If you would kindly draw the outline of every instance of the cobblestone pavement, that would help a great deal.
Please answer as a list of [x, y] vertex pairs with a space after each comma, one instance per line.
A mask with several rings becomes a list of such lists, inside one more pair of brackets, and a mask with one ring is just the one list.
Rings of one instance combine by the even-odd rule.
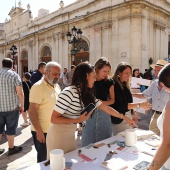
[[[3, 136], [1, 141], [0, 142], [0, 148], [5, 148], [5, 153], [1, 155], [0, 156], [0, 170], [21, 170], [31, 165], [36, 163], [36, 152], [33, 143], [30, 131], [30, 126], [24, 128], [20, 126], [23, 120], [21, 115], [20, 115], [18, 128], [17, 129], [17, 133], [15, 139], [15, 145], [17, 146], [21, 146], [23, 147], [23, 151], [17, 154], [10, 156], [7, 155], [8, 150], [8, 146], [6, 138], [6, 136]], [[151, 110], [147, 115], [138, 113], [142, 120], [137, 123], [139, 128], [144, 129], [148, 129], [148, 126], [150, 121], [151, 115]], [[77, 143], [77, 148], [81, 147], [81, 136], [78, 136], [77, 138], [77, 133], [76, 131], [75, 135], [77, 139], [76, 141]]]

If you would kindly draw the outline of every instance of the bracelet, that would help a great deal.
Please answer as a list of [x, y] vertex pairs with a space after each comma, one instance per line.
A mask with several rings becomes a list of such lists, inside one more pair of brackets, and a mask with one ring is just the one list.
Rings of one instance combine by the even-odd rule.
[[137, 104], [137, 109], [141, 108], [140, 107], [140, 103]]
[[123, 114], [120, 114], [120, 119], [123, 119]]

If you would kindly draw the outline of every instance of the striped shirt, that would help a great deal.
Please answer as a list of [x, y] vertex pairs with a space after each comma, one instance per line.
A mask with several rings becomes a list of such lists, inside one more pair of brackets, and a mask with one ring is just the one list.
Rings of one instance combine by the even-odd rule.
[[145, 90], [142, 93], [143, 95], [149, 99], [152, 99], [152, 108], [153, 110], [162, 112], [163, 109], [166, 104], [170, 98], [170, 94], [163, 88], [160, 90], [159, 91], [158, 84], [158, 79], [154, 80], [150, 86]]
[[[80, 113], [82, 110], [81, 103], [80, 105], [79, 95], [75, 86], [68, 86], [70, 87], [66, 87], [59, 95], [59, 97], [57, 102], [54, 108], [54, 110], [58, 112], [63, 115], [63, 117], [71, 118], [74, 119], [79, 118], [80, 114]], [[96, 99], [95, 98], [96, 107], [98, 107], [102, 102], [100, 100]]]
[[12, 70], [8, 68], [2, 68], [0, 71], [0, 112], [4, 112], [11, 111], [17, 108], [19, 105], [20, 104], [16, 89], [16, 86], [22, 86], [22, 82], [20, 77], [17, 73]]

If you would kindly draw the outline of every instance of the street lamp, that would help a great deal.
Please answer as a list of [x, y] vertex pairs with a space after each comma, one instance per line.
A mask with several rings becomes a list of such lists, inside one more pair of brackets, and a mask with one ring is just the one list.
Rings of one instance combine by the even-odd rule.
[[77, 47], [76, 47], [78, 42], [79, 42], [80, 39], [83, 32], [82, 33], [81, 29], [77, 29], [74, 25], [72, 29], [71, 28], [72, 35], [68, 30], [67, 35], [66, 33], [68, 43], [73, 45], [71, 51], [70, 51], [73, 56], [75, 56], [78, 51]]
[[13, 67], [17, 72], [17, 63], [16, 59], [17, 61], [17, 56], [15, 56], [17, 52], [17, 47], [15, 45], [12, 45], [11, 49], [10, 47], [11, 56], [13, 57], [11, 57], [13, 61]]

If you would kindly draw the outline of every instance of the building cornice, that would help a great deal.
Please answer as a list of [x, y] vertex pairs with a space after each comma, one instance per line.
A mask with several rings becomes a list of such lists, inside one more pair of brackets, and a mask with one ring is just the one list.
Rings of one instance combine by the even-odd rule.
[[[66, 26], [64, 25], [72, 25], [79, 22], [88, 21], [95, 16], [97, 19], [97, 16], [102, 14], [104, 13], [108, 13], [108, 18], [104, 18], [100, 20], [96, 20], [96, 23], [92, 24], [91, 25], [89, 21], [89, 25], [84, 26], [84, 28], [95, 26], [97, 28], [96, 29], [101, 27], [106, 28], [110, 28], [111, 25], [114, 20], [121, 20], [129, 18], [137, 17], [141, 17], [143, 18], [147, 17], [142, 12], [143, 9], [154, 13], [163, 17], [170, 17], [170, 12], [146, 0], [130, 0], [123, 3], [121, 3], [116, 5], [110, 6], [90, 12], [84, 15], [73, 17], [75, 18], [69, 18], [68, 16], [68, 20], [62, 21], [52, 25], [51, 26], [42, 28], [38, 30], [39, 27], [43, 27], [49, 20], [42, 23], [36, 24], [36, 21], [34, 24], [36, 25], [31, 25], [27, 28], [30, 29], [35, 28], [37, 27], [36, 31], [30, 33], [22, 37], [19, 37], [5, 43], [12, 43], [16, 41], [21, 41], [25, 39], [25, 38], [29, 38], [35, 35], [39, 36], [48, 32], [49, 31], [57, 28], [62, 34], [62, 37], [68, 30], [64, 29], [60, 30], [62, 28]], [[57, 18], [65, 16], [70, 15], [70, 13], [74, 13], [75, 11], [79, 11], [83, 8], [86, 8], [97, 4], [94, 4], [102, 1], [100, 0], [96, 1], [94, 1], [89, 3], [83, 7], [81, 7], [70, 12], [61, 13], [60, 15], [50, 18], [50, 22], [57, 19]], [[154, 23], [154, 26], [157, 28], [166, 29], [165, 24], [164, 24], [159, 21], [154, 21], [153, 19]], [[125, 14], [121, 16], [118, 15], [121, 10], [129, 10], [129, 14]], [[159, 0], [165, 3], [170, 7], [170, 3], [166, 0]], [[52, 36], [48, 36], [47, 38], [51, 38], [56, 39], [55, 34], [55, 32]], [[115, 15], [113, 15], [113, 10], [115, 13]]]

